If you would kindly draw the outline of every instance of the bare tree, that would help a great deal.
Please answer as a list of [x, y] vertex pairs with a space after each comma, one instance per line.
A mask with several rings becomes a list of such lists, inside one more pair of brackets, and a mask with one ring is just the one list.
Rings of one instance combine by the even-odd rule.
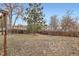
[[52, 16], [51, 15], [51, 20], [50, 24], [51, 30], [56, 31], [58, 26], [58, 20], [56, 15]]
[[[10, 30], [12, 27], [12, 22], [14, 27], [15, 26], [16, 20], [20, 17], [21, 17], [23, 13], [23, 9], [24, 9], [22, 4], [12, 3], [5, 3], [0, 5], [4, 6], [4, 9], [8, 11], [9, 13], [8, 18], [9, 16], [9, 24], [8, 25]], [[13, 18], [15, 15], [15, 19]], [[13, 22], [14, 19], [14, 24]]]
[[65, 32], [70, 31], [76, 31], [78, 27], [77, 26], [77, 18], [74, 18], [70, 15], [72, 15], [72, 11], [69, 10], [65, 13], [67, 14], [63, 16], [61, 22], [62, 31], [67, 31]]

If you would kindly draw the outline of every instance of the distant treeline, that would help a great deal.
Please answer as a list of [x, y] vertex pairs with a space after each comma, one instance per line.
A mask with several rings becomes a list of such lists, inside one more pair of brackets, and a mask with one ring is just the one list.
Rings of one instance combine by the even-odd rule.
[[[68, 32], [56, 31], [40, 31], [35, 33], [46, 35], [59, 36], [64, 36], [75, 37], [79, 37], [79, 32], [74, 32], [70, 31], [72, 32]], [[29, 34], [31, 33], [26, 30], [24, 30], [18, 29], [20, 30], [16, 29], [12, 29], [12, 33], [15, 34]], [[33, 33], [32, 32], [32, 34], [33, 34]]]
[[64, 36], [75, 37], [79, 37], [79, 32], [67, 32], [55, 31], [39, 31], [41, 32], [37, 32], [41, 34], [47, 35], [60, 36]]

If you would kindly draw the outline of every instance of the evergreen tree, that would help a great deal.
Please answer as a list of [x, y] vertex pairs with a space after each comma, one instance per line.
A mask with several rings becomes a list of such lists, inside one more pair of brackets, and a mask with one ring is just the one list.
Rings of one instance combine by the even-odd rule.
[[29, 32], [33, 32], [33, 33], [37, 32], [42, 29], [42, 27], [46, 26], [45, 25], [45, 22], [43, 12], [43, 6], [42, 8], [40, 3], [29, 3], [29, 6], [26, 10], [26, 14], [25, 12], [26, 16], [25, 14], [24, 20], [27, 20], [27, 29]]

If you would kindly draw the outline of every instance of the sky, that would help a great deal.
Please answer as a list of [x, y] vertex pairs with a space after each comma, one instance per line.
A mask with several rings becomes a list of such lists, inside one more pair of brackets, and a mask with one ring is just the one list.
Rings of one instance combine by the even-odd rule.
[[[65, 14], [66, 10], [72, 10], [73, 12], [72, 16], [79, 16], [79, 4], [77, 3], [42, 3], [42, 5], [44, 9], [43, 8], [43, 12], [45, 15], [46, 23], [49, 24], [51, 19], [51, 16], [56, 15], [57, 15], [58, 19], [60, 20], [63, 15]], [[16, 25], [21, 24], [25, 25], [27, 23], [25, 22], [20, 19], [19, 18], [16, 22]], [[24, 3], [24, 8], [27, 8], [28, 6], [28, 4], [25, 5]]]
[[[42, 10], [45, 12], [43, 12], [45, 15], [46, 23], [49, 24], [51, 19], [51, 16], [56, 15], [57, 15], [58, 19], [60, 20], [63, 15], [65, 15], [66, 10], [70, 10], [73, 11], [72, 17], [73, 16], [79, 16], [79, 4], [77, 3], [43, 3], [42, 5], [44, 9]], [[21, 22], [21, 21], [18, 22], [17, 20], [17, 24]], [[25, 21], [24, 24], [26, 24]], [[25, 5], [25, 7], [26, 7], [26, 6]], [[23, 21], [22, 20], [22, 22], [23, 22]]]
[[63, 15], [65, 15], [66, 10], [70, 10], [73, 11], [72, 17], [73, 16], [79, 16], [79, 4], [73, 4], [69, 3], [71, 4], [65, 3], [50, 3], [46, 4], [43, 4], [44, 9], [45, 17], [47, 20], [46, 21], [48, 25], [50, 22], [51, 16], [56, 15], [58, 16], [56, 17], [60, 20]]

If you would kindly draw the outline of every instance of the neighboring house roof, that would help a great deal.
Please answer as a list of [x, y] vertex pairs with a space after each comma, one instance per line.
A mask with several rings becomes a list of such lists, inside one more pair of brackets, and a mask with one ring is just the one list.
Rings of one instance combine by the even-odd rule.
[[27, 30], [27, 26], [21, 25], [16, 25], [16, 27], [15, 25], [13, 29], [18, 29]]

